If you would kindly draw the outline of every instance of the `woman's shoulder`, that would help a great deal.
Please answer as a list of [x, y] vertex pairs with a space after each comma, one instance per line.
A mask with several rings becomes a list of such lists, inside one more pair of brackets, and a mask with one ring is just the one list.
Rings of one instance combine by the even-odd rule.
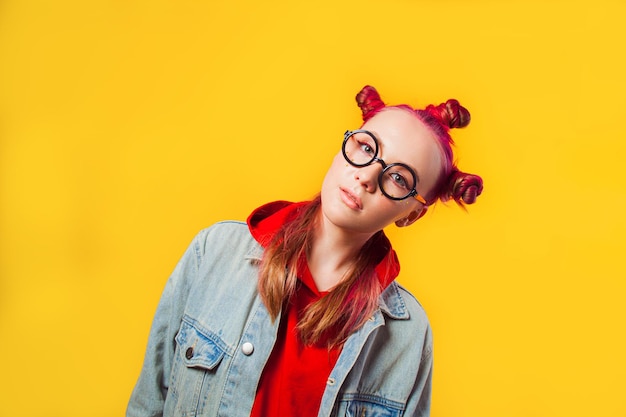
[[404, 322], [408, 321], [419, 324], [419, 327], [425, 330], [429, 328], [429, 321], [425, 310], [422, 305], [414, 295], [395, 280], [385, 289], [381, 296], [381, 308], [386, 315], [398, 322]]
[[[432, 351], [432, 332], [429, 320], [425, 310], [422, 305], [414, 295], [395, 281], [382, 293], [383, 306], [380, 307], [389, 318], [386, 322], [388, 330], [399, 337], [393, 338], [399, 343], [404, 343], [411, 346], [419, 347], [423, 359], [428, 358]], [[415, 344], [416, 340], [421, 340], [422, 343]]]
[[247, 252], [260, 250], [260, 247], [251, 234], [247, 224], [243, 221], [231, 220], [218, 221], [212, 225], [201, 230], [196, 236], [194, 240], [196, 247], [200, 255], [207, 253], [213, 253], [217, 252], [230, 254], [234, 254], [241, 251]]

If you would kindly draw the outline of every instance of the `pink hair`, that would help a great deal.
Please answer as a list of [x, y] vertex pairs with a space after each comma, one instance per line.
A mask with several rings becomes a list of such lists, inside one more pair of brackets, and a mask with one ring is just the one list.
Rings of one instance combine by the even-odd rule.
[[[382, 291], [381, 283], [375, 270], [377, 264], [381, 262], [389, 248], [389, 243], [383, 232], [379, 231], [370, 238], [361, 249], [350, 269], [330, 293], [308, 306], [298, 321], [297, 328], [301, 340], [308, 345], [324, 345], [330, 347], [341, 345], [351, 333], [362, 326], [378, 306], [378, 298]], [[315, 199], [302, 207], [294, 218], [283, 225], [276, 234], [265, 250], [260, 267], [258, 284], [259, 292], [272, 320], [276, 319], [281, 310], [295, 293], [298, 282], [299, 263], [306, 260], [306, 248], [311, 244], [314, 231], [317, 227], [317, 216], [322, 202], [319, 194]]]
[[366, 122], [383, 109], [388, 108], [400, 108], [410, 112], [423, 122], [434, 133], [444, 157], [441, 174], [432, 192], [426, 197], [430, 205], [438, 199], [444, 202], [452, 199], [462, 207], [466, 204], [473, 204], [482, 192], [483, 184], [481, 177], [460, 171], [454, 162], [452, 146], [454, 142], [449, 133], [450, 128], [462, 128], [468, 125], [471, 119], [469, 111], [465, 108], [455, 99], [450, 99], [438, 106], [430, 105], [421, 110], [405, 104], [390, 106], [386, 106], [375, 88], [367, 84], [356, 96], [357, 103], [361, 110], [364, 122]]

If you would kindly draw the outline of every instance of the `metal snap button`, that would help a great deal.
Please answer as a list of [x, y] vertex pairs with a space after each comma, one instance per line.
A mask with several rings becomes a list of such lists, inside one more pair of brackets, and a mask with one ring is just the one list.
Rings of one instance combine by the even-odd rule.
[[186, 359], [190, 360], [193, 357], [194, 351], [193, 347], [188, 347], [185, 353], [185, 355]]
[[245, 342], [244, 344], [243, 342], [242, 349], [241, 347], [243, 353], [247, 356], [251, 355], [253, 353], [254, 349], [254, 348], [253, 344], [249, 342]]

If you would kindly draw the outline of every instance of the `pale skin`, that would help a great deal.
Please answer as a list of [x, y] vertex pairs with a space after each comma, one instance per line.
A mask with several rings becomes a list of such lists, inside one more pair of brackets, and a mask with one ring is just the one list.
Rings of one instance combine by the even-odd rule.
[[[360, 168], [347, 164], [340, 151], [334, 158], [323, 182], [321, 194], [322, 202], [319, 221], [312, 244], [307, 253], [308, 265], [319, 291], [327, 291], [333, 288], [341, 279], [366, 241], [375, 233], [394, 222], [399, 228], [411, 225], [426, 212], [427, 207], [414, 198], [398, 201], [388, 199], [379, 191], [378, 176], [383, 167], [378, 163]], [[414, 115], [403, 109], [389, 108], [377, 113], [361, 127], [375, 134], [380, 144], [379, 157], [387, 163], [403, 162], [413, 168], [419, 178], [416, 188], [419, 194], [429, 196], [441, 172], [442, 155], [433, 133]]]

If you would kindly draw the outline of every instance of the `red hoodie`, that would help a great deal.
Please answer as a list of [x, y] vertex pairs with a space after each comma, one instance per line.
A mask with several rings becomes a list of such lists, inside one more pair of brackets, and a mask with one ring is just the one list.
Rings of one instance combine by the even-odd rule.
[[[298, 277], [300, 282], [290, 303], [283, 308], [276, 343], [261, 376], [251, 414], [252, 417], [282, 416], [315, 417], [317, 415], [328, 377], [334, 366], [341, 351], [341, 347], [329, 349], [322, 343], [311, 346], [303, 344], [297, 334], [296, 327], [299, 317], [307, 306], [325, 296], [328, 292], [319, 292], [305, 260], [299, 263]], [[284, 201], [277, 201], [257, 208], [248, 218], [248, 224], [251, 234], [265, 248], [282, 225], [293, 219], [309, 202], [292, 203]], [[383, 288], [387, 287], [399, 273], [399, 265], [396, 255], [384, 234], [380, 240], [380, 260], [375, 269]]]

